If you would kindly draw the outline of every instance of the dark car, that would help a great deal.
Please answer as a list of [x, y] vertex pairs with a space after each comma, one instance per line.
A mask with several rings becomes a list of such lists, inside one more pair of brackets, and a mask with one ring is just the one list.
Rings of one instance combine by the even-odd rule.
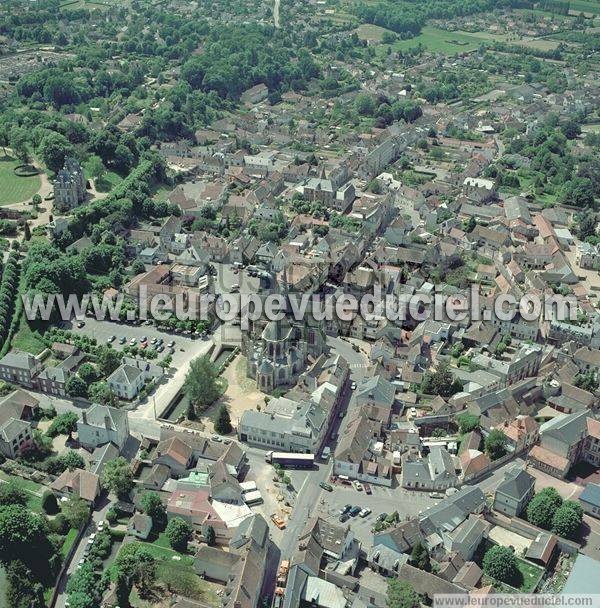
[[350, 518], [350, 516], [346, 513], [339, 515], [339, 522], [343, 523], [349, 520]]
[[333, 491], [333, 487], [329, 484], [325, 482], [320, 482], [319, 485], [321, 488], [329, 492], [331, 492]]
[[347, 514], [352, 508], [352, 505], [348, 504], [347, 504], [340, 510], [340, 514], [343, 515]]
[[372, 494], [372, 490], [370, 485], [368, 483], [364, 482], [363, 483], [363, 487], [366, 494], [370, 495]]
[[386, 513], [382, 513], [377, 517], [377, 521], [379, 522], [383, 522], [388, 516], [388, 514]]
[[357, 506], [355, 506], [351, 508], [351, 509], [348, 513], [348, 515], [352, 517], [356, 517], [361, 511], [361, 507]]

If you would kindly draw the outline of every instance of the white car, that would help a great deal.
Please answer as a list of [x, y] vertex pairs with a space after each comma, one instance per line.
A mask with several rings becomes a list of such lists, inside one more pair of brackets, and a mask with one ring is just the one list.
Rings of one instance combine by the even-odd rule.
[[372, 510], [368, 508], [364, 508], [360, 511], [359, 516], [362, 518], [364, 518], [368, 516], [372, 511]]
[[356, 390], [357, 386], [357, 383], [354, 381], [353, 381], [350, 386], [351, 390]]
[[362, 485], [359, 481], [355, 480], [351, 483], [353, 483], [353, 485], [357, 491], [361, 491], [363, 490], [363, 486]]
[[97, 527], [97, 529], [100, 533], [104, 528], [105, 522], [103, 521], [105, 520], [102, 520], [98, 522]]

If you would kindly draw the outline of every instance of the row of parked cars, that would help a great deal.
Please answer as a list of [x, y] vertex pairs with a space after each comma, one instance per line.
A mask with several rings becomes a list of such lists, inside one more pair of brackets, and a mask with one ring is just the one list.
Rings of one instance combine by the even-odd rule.
[[[171, 340], [165, 346], [163, 338], [159, 338], [153, 337], [149, 342], [147, 336], [143, 336], [139, 339], [140, 348], [152, 348], [159, 352], [163, 352], [166, 347], [168, 354], [174, 354], [175, 350], [175, 341]], [[129, 341], [129, 346], [136, 346], [138, 343], [138, 339], [132, 337]], [[124, 345], [127, 341], [127, 336], [120, 336], [119, 341], [118, 339], [119, 344]], [[109, 344], [116, 340], [116, 336], [113, 335], [106, 339]]]
[[347, 503], [340, 511], [339, 520], [342, 524], [352, 517], [358, 516], [364, 518], [368, 516], [372, 511], [368, 508], [362, 508], [359, 506], [354, 506]]
[[84, 556], [80, 559], [76, 568], [80, 568], [85, 562], [95, 541], [97, 534], [102, 532], [104, 529], [105, 523], [102, 519], [97, 526], [97, 533], [95, 532], [90, 535], [84, 549]]

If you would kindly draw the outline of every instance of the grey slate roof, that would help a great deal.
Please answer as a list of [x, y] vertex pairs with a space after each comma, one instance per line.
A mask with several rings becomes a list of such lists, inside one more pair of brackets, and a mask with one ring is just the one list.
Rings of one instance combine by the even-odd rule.
[[535, 478], [523, 469], [515, 468], [505, 473], [505, 479], [497, 487], [496, 492], [506, 495], [515, 499], [516, 500], [521, 500], [529, 491], [535, 483]]

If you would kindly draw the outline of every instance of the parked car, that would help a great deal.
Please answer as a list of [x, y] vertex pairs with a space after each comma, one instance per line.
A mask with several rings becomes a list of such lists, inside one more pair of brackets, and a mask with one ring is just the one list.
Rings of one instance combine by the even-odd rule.
[[77, 327], [79, 328], [83, 328], [85, 325], [85, 321], [78, 321], [77, 323]]
[[107, 339], [107, 343], [111, 343], [117, 338], [113, 335], [108, 338]]
[[329, 492], [332, 492], [334, 488], [333, 487], [332, 485], [326, 482], [320, 482], [319, 485], [321, 488]]
[[147, 338], [146, 336], [142, 336], [140, 339], [140, 342], [143, 343], [147, 343]]
[[354, 488], [358, 491], [362, 491], [363, 490], [363, 486], [359, 481], [355, 480], [354, 479], [353, 484]]
[[366, 517], [372, 512], [370, 508], [364, 508], [360, 511], [359, 515], [361, 518], [365, 518]]
[[119, 339], [119, 343], [121, 344], [125, 344], [126, 340], [126, 337], [125, 336], [121, 336]]
[[137, 342], [138, 341], [134, 338], [131, 338], [129, 342], [129, 343], [131, 346], [135, 346]]
[[366, 494], [370, 495], [372, 494], [372, 490], [370, 484], [366, 483], [363, 483], [363, 487], [365, 491]]
[[344, 523], [350, 519], [350, 516], [346, 513], [339, 515], [339, 522]]
[[377, 520], [378, 522], [382, 522], [387, 519], [388, 515], [388, 514], [384, 512], [378, 515]]
[[212, 440], [216, 442], [221, 442], [222, 440], [222, 439], [219, 435], [213, 434], [211, 437]]
[[351, 386], [351, 390], [356, 390], [357, 386], [357, 383], [354, 381], [352, 381]]
[[285, 521], [275, 514], [271, 514], [270, 517], [274, 524], [280, 529], [285, 529]]
[[170, 348], [173, 348], [175, 346], [175, 342], [176, 341], [172, 340], [166, 345]]
[[445, 498], [445, 494], [441, 492], [430, 492], [429, 495], [430, 498], [437, 499], [441, 499]]
[[340, 510], [340, 514], [342, 515], [347, 513], [352, 509], [352, 505], [348, 504], [347, 504]]
[[356, 517], [361, 511], [361, 507], [359, 506], [355, 506], [351, 508], [351, 510], [347, 513], [352, 517]]

